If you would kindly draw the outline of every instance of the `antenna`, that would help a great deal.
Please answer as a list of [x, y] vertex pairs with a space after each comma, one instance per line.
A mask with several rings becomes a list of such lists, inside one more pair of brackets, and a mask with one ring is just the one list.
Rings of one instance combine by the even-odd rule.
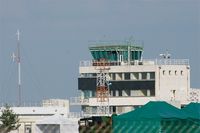
[[20, 32], [18, 29], [16, 34], [17, 36], [17, 51], [16, 56], [14, 52], [12, 55], [13, 62], [14, 61], [16, 61], [18, 65], [18, 106], [21, 106], [21, 64], [20, 49]]
[[97, 108], [97, 112], [99, 115], [103, 115], [107, 114], [108, 115], [110, 114], [109, 109], [109, 97], [110, 93], [109, 86], [110, 85], [108, 79], [108, 72], [110, 68], [110, 66], [109, 61], [108, 63], [106, 59], [101, 59], [101, 60], [96, 62], [96, 65], [95, 69], [100, 71], [99, 72], [99, 74], [98, 72], [96, 79], [97, 77], [96, 82], [97, 80], [96, 88], [97, 86], [96, 91], [97, 102], [99, 103], [99, 106]]
[[169, 50], [166, 50], [166, 53], [162, 54], [160, 54], [160, 57], [164, 59], [170, 59], [171, 58], [171, 54], [167, 51]]

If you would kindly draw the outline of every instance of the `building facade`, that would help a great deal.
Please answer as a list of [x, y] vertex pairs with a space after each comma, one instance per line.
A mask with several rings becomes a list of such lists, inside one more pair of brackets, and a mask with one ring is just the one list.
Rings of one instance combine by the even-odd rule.
[[88, 61], [81, 61], [79, 68], [78, 87], [81, 96], [78, 98], [71, 99], [71, 104], [80, 104], [82, 109], [83, 113], [88, 114], [95, 114], [97, 111], [99, 104], [100, 104], [97, 99], [96, 89], [97, 87], [97, 75], [102, 72], [97, 68], [99, 63], [100, 65], [102, 59], [106, 60], [107, 73], [106, 81], [110, 83], [106, 86], [109, 90], [109, 100], [108, 104], [110, 113], [116, 113], [118, 114], [126, 112], [143, 105], [150, 101], [155, 101], [159, 100], [166, 101], [178, 104], [178, 106], [183, 106], [189, 102], [188, 96], [190, 92], [190, 67], [188, 59], [171, 59], [169, 55], [162, 54], [162, 58], [158, 59], [151, 60], [142, 58], [143, 52], [143, 47], [140, 47], [129, 44], [130, 45], [108, 45], [96, 46], [88, 47], [94, 60]]
[[[36, 122], [50, 116], [57, 114], [63, 115], [65, 117], [69, 117], [70, 114], [69, 109], [69, 101], [65, 99], [50, 99], [46, 100], [43, 100], [41, 105], [32, 105], [16, 107], [16, 106], [10, 108], [12, 109], [14, 113], [18, 115], [20, 127], [16, 130], [10, 132], [12, 133], [36, 133], [35, 129], [36, 125]], [[0, 109], [0, 113], [3, 108], [5, 107], [1, 107]]]

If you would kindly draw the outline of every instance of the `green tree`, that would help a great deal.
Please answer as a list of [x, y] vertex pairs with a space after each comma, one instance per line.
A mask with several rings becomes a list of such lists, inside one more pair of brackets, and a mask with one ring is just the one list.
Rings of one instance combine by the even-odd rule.
[[17, 114], [15, 114], [11, 108], [7, 105], [5, 107], [1, 112], [2, 113], [0, 117], [0, 123], [1, 121], [0, 126], [0, 132], [2, 133], [6, 133], [11, 131], [14, 130], [18, 129], [20, 125], [19, 123], [19, 119]]

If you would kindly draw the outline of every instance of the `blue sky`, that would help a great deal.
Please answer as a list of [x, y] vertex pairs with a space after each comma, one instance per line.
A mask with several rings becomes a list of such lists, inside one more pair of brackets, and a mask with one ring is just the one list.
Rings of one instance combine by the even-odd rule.
[[78, 73], [79, 61], [92, 59], [88, 49], [89, 41], [110, 40], [123, 40], [132, 36], [137, 40], [142, 40], [144, 43], [144, 58], [159, 58], [158, 55], [168, 49], [172, 55], [172, 58], [182, 58], [190, 59], [191, 71], [191, 87], [200, 87], [200, 63], [199, 59], [200, 55], [200, 0], [16, 0], [0, 0], [0, 102], [15, 102], [17, 99], [17, 64], [12, 62], [11, 55], [16, 49], [16, 32], [19, 28], [21, 32], [22, 77], [22, 87], [23, 101], [28, 102], [36, 102], [46, 98], [67, 98], [78, 95], [77, 81]]

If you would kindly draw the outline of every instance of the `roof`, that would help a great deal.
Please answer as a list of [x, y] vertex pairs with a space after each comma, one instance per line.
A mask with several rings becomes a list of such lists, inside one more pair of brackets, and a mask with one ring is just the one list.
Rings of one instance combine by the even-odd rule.
[[112, 131], [115, 133], [127, 132], [136, 133], [147, 133], [145, 132], [156, 133], [161, 132], [165, 133], [169, 133], [173, 132], [174, 133], [178, 132], [185, 133], [199, 133], [200, 131], [199, 121], [194, 120], [190, 119], [188, 114], [187, 114], [183, 111], [165, 102], [160, 101], [158, 102], [150, 102], [146, 104], [142, 107], [128, 113], [113, 117], [113, 124]]
[[35, 123], [38, 125], [47, 124], [58, 124], [56, 125], [65, 124], [70, 124], [74, 125], [75, 124], [76, 126], [77, 122], [76, 121], [70, 120], [70, 119], [63, 116], [59, 114], [55, 114], [55, 115], [50, 116], [43, 118], [45, 119], [39, 120]]
[[102, 45], [100, 46], [90, 46], [89, 49], [91, 51], [128, 51], [128, 48], [130, 48], [130, 50], [135, 50], [133, 51], [138, 50], [143, 51], [143, 47], [139, 46], [129, 45]]
[[191, 118], [195, 119], [199, 119], [200, 121], [200, 103], [191, 103], [189, 104], [181, 110], [183, 110], [183, 111], [190, 115]]
[[144, 105], [143, 107], [135, 109], [134, 111], [129, 112], [125, 114], [120, 115], [114, 118], [118, 119], [122, 119], [139, 120], [149, 119], [153, 120], [170, 119], [176, 118], [174, 119], [186, 119], [188, 115], [179, 109], [163, 101], [157, 101], [155, 102], [151, 101]]

